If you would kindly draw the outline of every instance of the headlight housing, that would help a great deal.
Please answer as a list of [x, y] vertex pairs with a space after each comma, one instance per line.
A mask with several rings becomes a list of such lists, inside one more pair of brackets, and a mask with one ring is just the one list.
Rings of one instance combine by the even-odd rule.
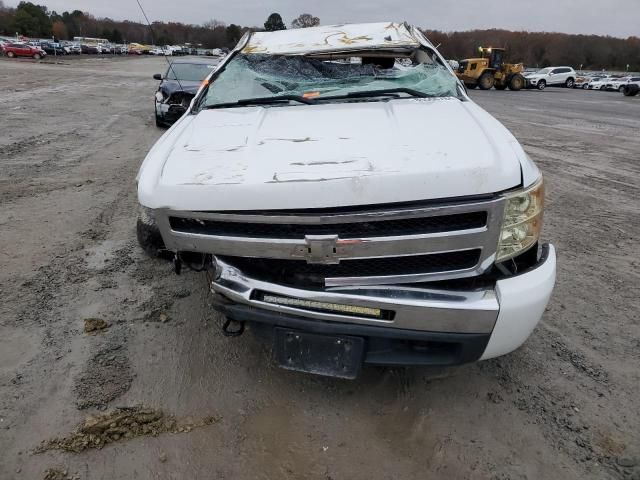
[[503, 221], [497, 249], [496, 262], [504, 261], [512, 258], [532, 247], [538, 240], [542, 227], [544, 200], [544, 186], [542, 176], [534, 184], [523, 190], [506, 195], [506, 200]]

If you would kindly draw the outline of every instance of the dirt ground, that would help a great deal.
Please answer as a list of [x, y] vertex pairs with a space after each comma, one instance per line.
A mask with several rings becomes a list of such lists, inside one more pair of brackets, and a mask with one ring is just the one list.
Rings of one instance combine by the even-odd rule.
[[[53, 64], [0, 60], [0, 347], [0, 479], [76, 478], [81, 479], [397, 479], [420, 478], [491, 479], [640, 479], [640, 273], [640, 200], [640, 97], [626, 98], [619, 94], [548, 89], [543, 92], [472, 92], [473, 97], [512, 130], [546, 175], [548, 199], [544, 234], [558, 249], [558, 284], [544, 319], [524, 347], [504, 358], [447, 370], [367, 368], [356, 382], [327, 379], [280, 370], [271, 364], [269, 350], [250, 335], [228, 340], [220, 334], [221, 318], [211, 311], [203, 274], [187, 272], [175, 277], [168, 262], [146, 258], [136, 245], [134, 227], [136, 212], [135, 174], [147, 150], [162, 133], [153, 123], [153, 73], [163, 71], [162, 58], [95, 59]], [[121, 412], [151, 412], [152, 424]], [[41, 446], [80, 445], [77, 452]], [[98, 438], [89, 427], [103, 422]]]

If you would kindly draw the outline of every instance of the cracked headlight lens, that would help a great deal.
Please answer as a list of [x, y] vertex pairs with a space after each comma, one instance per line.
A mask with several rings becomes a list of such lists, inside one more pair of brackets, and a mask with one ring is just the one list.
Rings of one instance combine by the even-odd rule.
[[535, 183], [523, 191], [507, 194], [504, 216], [496, 256], [496, 262], [503, 261], [514, 257], [532, 247], [538, 240], [542, 226], [544, 199], [544, 188], [542, 176]]

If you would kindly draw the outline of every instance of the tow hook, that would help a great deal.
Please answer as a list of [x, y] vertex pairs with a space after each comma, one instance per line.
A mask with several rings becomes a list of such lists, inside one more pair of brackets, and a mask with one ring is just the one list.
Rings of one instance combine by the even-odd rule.
[[[227, 337], [237, 337], [241, 336], [244, 332], [245, 328], [245, 322], [241, 321], [238, 321], [228, 318], [227, 317], [222, 327], [223, 335]], [[230, 328], [232, 324], [235, 325], [233, 329]]]

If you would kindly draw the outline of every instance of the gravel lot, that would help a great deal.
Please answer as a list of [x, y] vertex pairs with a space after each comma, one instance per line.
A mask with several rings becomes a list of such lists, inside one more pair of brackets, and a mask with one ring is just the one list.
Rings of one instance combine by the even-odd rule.
[[[204, 275], [188, 272], [177, 278], [167, 262], [145, 258], [135, 243], [135, 174], [147, 150], [163, 132], [153, 125], [153, 74], [164, 69], [162, 58], [94, 59], [48, 64], [0, 59], [0, 132], [0, 478], [58, 478], [103, 479], [277, 478], [352, 479], [464, 478], [481, 479], [640, 479], [640, 299], [640, 200], [640, 97], [626, 98], [616, 93], [554, 89], [521, 92], [473, 91], [472, 96], [511, 129], [547, 176], [547, 204], [544, 237], [557, 245], [559, 267], [556, 291], [542, 322], [525, 346], [507, 357], [448, 370], [367, 368], [357, 381], [339, 381], [282, 371], [271, 365], [268, 351], [250, 335], [228, 340], [220, 334], [221, 319], [210, 311]], [[68, 443], [55, 441], [36, 451], [42, 442], [68, 436], [89, 414], [118, 414], [103, 421], [108, 428], [122, 429], [117, 442], [105, 445], [90, 435], [95, 421], [76, 434], [73, 445], [80, 453], [55, 450]], [[125, 414], [116, 407], [139, 407]]]

